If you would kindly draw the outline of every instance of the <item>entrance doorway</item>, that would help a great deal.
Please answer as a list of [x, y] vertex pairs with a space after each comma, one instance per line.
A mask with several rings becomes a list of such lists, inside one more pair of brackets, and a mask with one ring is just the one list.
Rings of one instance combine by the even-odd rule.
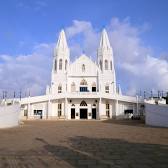
[[92, 108], [92, 119], [96, 119], [96, 108]]
[[75, 119], [75, 108], [71, 108], [71, 119]]
[[34, 110], [34, 115], [35, 119], [42, 119], [42, 110]]
[[87, 119], [87, 109], [80, 109], [80, 119]]

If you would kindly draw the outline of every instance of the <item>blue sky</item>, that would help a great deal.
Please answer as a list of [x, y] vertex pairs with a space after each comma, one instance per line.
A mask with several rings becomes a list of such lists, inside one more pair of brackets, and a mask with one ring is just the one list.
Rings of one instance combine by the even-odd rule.
[[150, 31], [143, 36], [144, 42], [145, 44], [153, 47], [156, 52], [165, 52], [167, 49], [168, 39], [165, 35], [168, 29], [168, 24], [167, 20], [168, 12], [168, 1], [166, 0], [107, 0], [62, 0], [7, 0], [1, 2], [0, 9], [0, 18], [1, 22], [0, 31], [0, 45], [1, 43], [0, 52], [1, 54], [8, 53], [12, 54], [25, 53], [29, 53], [34, 43], [48, 42], [52, 42], [56, 40], [56, 36], [59, 30], [63, 27], [70, 25], [74, 19], [81, 20], [90, 21], [96, 29], [100, 29], [109, 22], [112, 17], [117, 17], [121, 19], [128, 17], [130, 17], [132, 24], [139, 26], [142, 24], [147, 23], [151, 27]]
[[[4, 76], [6, 81], [3, 85], [0, 85], [1, 90], [7, 90], [13, 81], [12, 77], [10, 77], [9, 82], [6, 78], [5, 67], [10, 74], [8, 67], [10, 59], [10, 65], [14, 67], [18, 64], [17, 59], [20, 55], [24, 55], [27, 59], [31, 57], [30, 62], [37, 58], [30, 56], [40, 54], [37, 56], [47, 53], [50, 58], [51, 57], [53, 44], [57, 40], [60, 29], [63, 28], [68, 31], [68, 27], [75, 27], [74, 20], [80, 21], [77, 26], [91, 24], [91, 27], [83, 30], [83, 32], [77, 33], [71, 37], [68, 38], [69, 43], [72, 48], [78, 44], [81, 45], [81, 49], [86, 50], [86, 53], [91, 54], [92, 52], [87, 50], [88, 46], [85, 44], [87, 37], [86, 33], [92, 31], [95, 40], [103, 27], [106, 27], [110, 35], [111, 41], [114, 45], [115, 50], [122, 46], [116, 46], [113, 38], [116, 30], [121, 35], [121, 27], [125, 26], [129, 29], [124, 38], [127, 37], [135, 40], [139, 48], [144, 50], [148, 50], [151, 57], [150, 59], [157, 58], [159, 62], [163, 56], [165, 62], [157, 63], [156, 67], [163, 63], [165, 66], [164, 72], [167, 72], [168, 40], [167, 31], [168, 33], [168, 23], [167, 19], [168, 15], [168, 0], [88, 0], [6, 0], [1, 2], [0, 9], [0, 65], [3, 69], [2, 76]], [[125, 86], [124, 82], [127, 81], [127, 77], [130, 78], [136, 74], [130, 74], [130, 67], [128, 68], [128, 65], [122, 65], [125, 69], [119, 67], [120, 62], [117, 62], [117, 73], [121, 76], [117, 79], [125, 90], [131, 87], [135, 88], [136, 91], [142, 89], [140, 88], [149, 90], [151, 82], [141, 85], [138, 84], [142, 77], [137, 79], [137, 83], [130, 83]], [[41, 82], [42, 78], [38, 81], [42, 86], [36, 94], [41, 94], [44, 89], [44, 85], [48, 83], [50, 74], [48, 76], [50, 63], [47, 66], [42, 63], [41, 67], [44, 71], [47, 67], [46, 82]], [[23, 78], [26, 83], [31, 83], [27, 86], [31, 88], [32, 82], [37, 82], [37, 80], [33, 80], [33, 74]], [[167, 89], [164, 84], [160, 85], [157, 84], [150, 87], [155, 90], [160, 89], [168, 90]], [[19, 89], [16, 85], [12, 85], [9, 90]], [[111, 33], [112, 28], [111, 24], [117, 27]], [[117, 26], [115, 24], [114, 18], [118, 18]], [[136, 61], [140, 62], [141, 53], [139, 57]], [[136, 29], [136, 33], [132, 33], [132, 29]], [[25, 90], [23, 84], [20, 88]], [[126, 68], [128, 72], [125, 76]], [[49, 63], [52, 60], [48, 58]], [[118, 57], [122, 57], [119, 53]], [[72, 55], [72, 57], [76, 57], [76, 55]], [[159, 71], [157, 75], [161, 75]], [[121, 45], [121, 42], [116, 43]], [[4, 58], [4, 55], [9, 56]], [[147, 51], [144, 53], [148, 55]], [[39, 70], [39, 76], [41, 71]], [[165, 80], [168, 81], [167, 77]], [[141, 65], [138, 64], [137, 67]], [[17, 72], [19, 78], [19, 73]]]

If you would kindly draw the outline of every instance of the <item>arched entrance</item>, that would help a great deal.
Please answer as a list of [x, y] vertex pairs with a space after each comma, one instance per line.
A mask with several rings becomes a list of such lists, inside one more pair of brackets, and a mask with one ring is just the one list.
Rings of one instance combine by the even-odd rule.
[[75, 106], [76, 105], [72, 104], [71, 109], [71, 119], [75, 119]]
[[92, 107], [92, 119], [96, 119], [96, 104], [93, 104]]
[[88, 119], [88, 114], [87, 103], [84, 101], [83, 100], [80, 104], [80, 119]]

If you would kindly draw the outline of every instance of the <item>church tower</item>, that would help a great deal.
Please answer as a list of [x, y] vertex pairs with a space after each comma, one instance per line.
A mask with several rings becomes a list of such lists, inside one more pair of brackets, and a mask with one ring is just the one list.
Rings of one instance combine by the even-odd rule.
[[114, 66], [113, 51], [112, 47], [111, 47], [109, 39], [107, 33], [105, 29], [103, 29], [100, 40], [100, 44], [99, 45], [97, 57], [98, 61], [98, 65], [102, 73], [103, 82], [105, 82], [102, 84], [104, 88], [105, 88], [107, 84], [110, 89], [110, 93], [111, 92], [115, 94], [116, 92], [116, 83], [115, 70]]
[[69, 68], [70, 58], [70, 51], [67, 42], [64, 30], [61, 30], [57, 43], [54, 49], [53, 64], [52, 68], [51, 83], [51, 89], [53, 93], [57, 93], [58, 91], [58, 88], [61, 88], [61, 91], [58, 92], [65, 92], [66, 91], [67, 73]]
[[56, 46], [54, 49], [54, 53], [53, 66], [53, 73], [62, 73], [60, 74], [67, 72], [69, 65], [69, 57], [70, 53], [67, 43], [65, 34], [64, 30], [61, 30]]

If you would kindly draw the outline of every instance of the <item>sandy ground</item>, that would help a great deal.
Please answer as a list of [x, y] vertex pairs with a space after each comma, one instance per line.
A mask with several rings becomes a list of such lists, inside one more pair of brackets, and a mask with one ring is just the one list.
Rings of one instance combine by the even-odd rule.
[[132, 167], [139, 168], [137, 167], [146, 168], [147, 167], [168, 168], [168, 128], [147, 127], [140, 121], [122, 121], [110, 120], [108, 121], [25, 121], [24, 124], [14, 128], [0, 130], [0, 167], [4, 168], [8, 167], [15, 168], [21, 167], [25, 168], [60, 167], [117, 167]]

